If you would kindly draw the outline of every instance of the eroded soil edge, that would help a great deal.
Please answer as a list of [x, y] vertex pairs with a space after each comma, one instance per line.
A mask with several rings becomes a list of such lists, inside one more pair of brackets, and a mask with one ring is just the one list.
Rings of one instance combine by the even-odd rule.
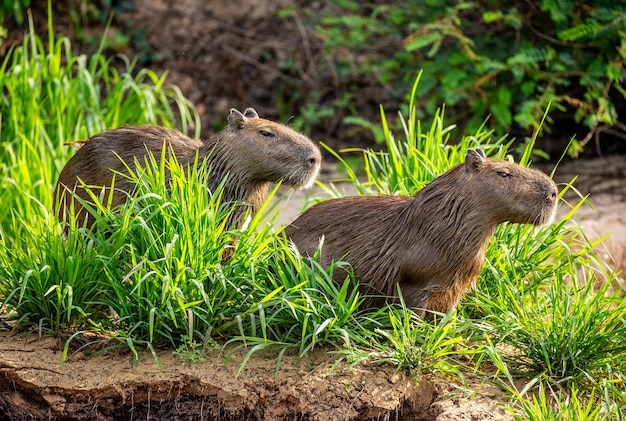
[[245, 354], [238, 352], [224, 365], [225, 354], [216, 349], [204, 362], [187, 362], [172, 354], [172, 350], [159, 351], [160, 369], [150, 353], [142, 353], [137, 368], [132, 369], [130, 355], [121, 351], [111, 351], [88, 358], [79, 352], [63, 365], [58, 341], [51, 338], [38, 338], [32, 335], [25, 339], [7, 332], [0, 332], [0, 415], [16, 420], [39, 419], [97, 420], [106, 419], [214, 419], [233, 420], [254, 419], [277, 420], [289, 419], [320, 420], [385, 419], [435, 419], [441, 410], [433, 404], [441, 392], [432, 380], [424, 379], [417, 386], [410, 378], [388, 366], [358, 366], [351, 369], [341, 365], [332, 371], [332, 365], [337, 357], [320, 350], [304, 360], [286, 355], [276, 376], [276, 354], [257, 354], [248, 362], [239, 376], [235, 374]]

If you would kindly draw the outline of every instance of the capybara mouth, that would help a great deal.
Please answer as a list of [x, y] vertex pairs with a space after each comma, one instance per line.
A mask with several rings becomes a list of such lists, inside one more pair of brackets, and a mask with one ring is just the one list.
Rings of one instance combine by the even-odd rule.
[[302, 190], [311, 188], [314, 184], [318, 176], [319, 172], [319, 165], [316, 169], [305, 172], [300, 175], [293, 178], [286, 183], [291, 186], [295, 190]]
[[546, 225], [550, 224], [555, 220], [558, 201], [558, 191], [554, 183], [550, 178], [550, 182], [547, 185], [543, 186], [542, 192], [544, 197], [542, 197], [544, 205], [540, 211], [537, 220], [530, 223], [536, 226]]

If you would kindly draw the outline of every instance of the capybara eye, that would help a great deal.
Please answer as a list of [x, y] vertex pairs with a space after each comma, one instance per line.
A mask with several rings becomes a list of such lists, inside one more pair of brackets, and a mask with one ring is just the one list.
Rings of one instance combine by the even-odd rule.
[[276, 136], [275, 132], [271, 131], [264, 130], [260, 130], [259, 132], [262, 136], [269, 137], [276, 137]]
[[497, 171], [497, 175], [498, 175], [502, 177], [512, 177], [512, 174], [504, 171]]

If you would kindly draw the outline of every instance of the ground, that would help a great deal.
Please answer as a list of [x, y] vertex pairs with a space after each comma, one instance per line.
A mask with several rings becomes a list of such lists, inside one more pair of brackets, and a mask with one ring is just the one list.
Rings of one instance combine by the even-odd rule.
[[[491, 396], [500, 394], [495, 388], [473, 383], [465, 393], [448, 381], [430, 376], [423, 376], [417, 384], [410, 377], [388, 365], [359, 365], [349, 369], [345, 363], [333, 368], [337, 357], [322, 349], [311, 352], [306, 358], [299, 359], [291, 355], [285, 356], [277, 373], [275, 353], [256, 354], [237, 377], [237, 372], [246, 351], [236, 352], [226, 365], [224, 359], [228, 350], [211, 352], [203, 363], [185, 361], [168, 350], [158, 352], [159, 367], [150, 352], [142, 352], [137, 367], [132, 369], [130, 353], [119, 350], [88, 356], [83, 352], [74, 353], [65, 364], [61, 362], [63, 343], [53, 338], [12, 334], [5, 329], [0, 332], [0, 391], [0, 418], [16, 420], [47, 419], [82, 420], [131, 419], [169, 420], [173, 419], [274, 420], [434, 420], [443, 421], [470, 420], [481, 421], [509, 419], [498, 407], [498, 401]], [[468, 397], [471, 389], [482, 390], [473, 400]], [[453, 400], [444, 398], [449, 393], [457, 395]]]
[[[180, 358], [167, 349], [158, 351], [159, 367], [150, 353], [142, 351], [138, 367], [132, 368], [130, 352], [117, 350], [91, 355], [86, 350], [72, 354], [67, 363], [62, 363], [63, 342], [53, 338], [15, 332], [0, 319], [0, 419], [26, 420], [34, 419], [99, 420], [109, 419], [338, 420], [392, 420], [482, 421], [511, 419], [497, 406], [505, 401], [500, 391], [469, 377], [466, 387], [439, 377], [423, 376], [417, 384], [407, 374], [388, 365], [359, 365], [350, 369], [344, 364], [332, 369], [337, 357], [320, 348], [301, 360], [287, 354], [276, 373], [276, 355], [269, 353], [254, 355], [240, 375], [235, 376], [246, 351], [239, 351], [225, 364], [226, 351], [215, 350], [202, 362], [190, 362]], [[289, 1], [241, 0], [231, 3], [220, 1], [186, 0], [175, 2], [136, 0], [127, 16], [130, 28], [145, 28], [147, 42], [158, 55], [150, 66], [156, 70], [169, 69], [169, 81], [178, 85], [199, 109], [206, 132], [232, 107], [254, 106], [262, 116], [277, 118], [277, 92], [273, 87], [287, 84], [295, 76], [273, 71], [260, 58], [283, 64], [292, 52], [301, 78], [306, 79], [314, 63], [310, 62], [315, 43], [300, 26], [296, 15], [285, 27], [276, 25], [274, 12]], [[584, 208], [579, 214], [592, 237], [615, 232], [606, 242], [605, 259], [619, 269], [626, 269], [626, 159], [622, 156], [564, 163], [557, 169], [555, 179], [562, 184], [581, 174], [576, 186], [583, 194], [590, 193], [595, 209]], [[288, 222], [300, 212], [305, 192], [288, 197], [278, 223]], [[329, 162], [324, 177], [333, 178]], [[32, 7], [45, 7], [44, 2], [35, 0]], [[325, 1], [310, 2], [315, 7], [324, 7]], [[549, 173], [554, 164], [545, 164], [542, 169]], [[68, 22], [70, 18], [59, 16], [58, 23]], [[370, 98], [376, 111], [379, 107], [375, 98]], [[101, 34], [101, 26], [91, 30]], [[335, 146], [346, 140], [335, 140]], [[568, 209], [561, 206], [561, 214]]]

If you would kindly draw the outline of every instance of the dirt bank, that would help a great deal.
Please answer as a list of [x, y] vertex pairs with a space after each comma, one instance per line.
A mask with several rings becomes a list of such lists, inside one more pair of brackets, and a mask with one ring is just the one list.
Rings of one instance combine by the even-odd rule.
[[184, 361], [169, 350], [158, 351], [159, 367], [149, 352], [142, 352], [136, 369], [131, 368], [131, 357], [127, 351], [115, 350], [87, 357], [83, 352], [74, 353], [64, 365], [61, 361], [62, 343], [52, 338], [40, 338], [32, 334], [25, 338], [11, 334], [5, 329], [0, 335], [0, 419], [23, 420], [40, 419], [90, 420], [135, 419], [166, 420], [176, 419], [265, 420], [397, 420], [460, 420], [470, 413], [473, 420], [505, 419], [504, 414], [497, 409], [497, 401], [487, 396], [449, 400], [443, 399], [448, 389], [440, 379], [425, 377], [416, 385], [410, 377], [386, 365], [361, 365], [348, 369], [344, 363], [333, 370], [332, 366], [337, 357], [321, 349], [302, 359], [286, 355], [276, 375], [276, 355], [272, 353], [255, 354], [238, 377], [236, 373], [246, 352], [236, 352], [228, 364], [224, 363], [225, 353], [217, 350], [209, 354], [204, 362]]

